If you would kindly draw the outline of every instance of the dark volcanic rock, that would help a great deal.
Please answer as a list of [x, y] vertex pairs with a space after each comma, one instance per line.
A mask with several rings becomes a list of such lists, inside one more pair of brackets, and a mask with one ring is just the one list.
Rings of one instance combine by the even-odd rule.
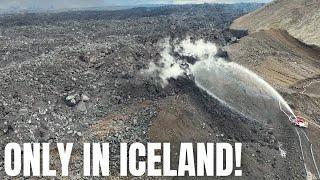
[[[228, 27], [233, 20], [243, 14], [258, 7], [258, 4], [216, 5], [203, 4], [203, 5], [168, 6], [153, 8], [139, 8], [117, 11], [81, 11], [77, 12], [7, 15], [0, 17], [0, 128], [0, 151], [2, 155], [5, 144], [12, 142], [112, 142], [112, 175], [118, 176], [119, 150], [116, 146], [121, 142], [147, 142], [153, 140], [178, 142], [186, 140], [208, 142], [213, 141], [244, 142], [244, 154], [243, 168], [248, 178], [262, 178], [267, 174], [269, 179], [280, 177], [294, 177], [301, 170], [299, 165], [291, 165], [289, 173], [282, 158], [273, 163], [272, 158], [280, 158], [280, 154], [275, 148], [278, 140], [265, 125], [254, 122], [232, 111], [197, 88], [192, 82], [186, 79], [170, 80], [170, 85], [164, 89], [149, 78], [141, 75], [140, 71], [152, 61], [159, 61], [161, 49], [157, 43], [164, 38], [182, 38], [189, 36], [194, 39], [204, 39], [222, 46], [233, 41], [234, 37], [239, 37], [231, 32]], [[73, 161], [70, 169], [73, 179], [82, 179], [81, 144], [76, 143]], [[59, 158], [53, 155], [52, 162], [59, 167]], [[219, 57], [227, 57], [226, 52], [220, 52]], [[297, 163], [296, 159], [287, 158], [288, 162]], [[0, 158], [0, 167], [3, 167], [3, 158]], [[196, 60], [191, 58], [187, 62], [191, 63]], [[2, 170], [0, 176], [6, 178]], [[273, 172], [271, 168], [279, 169]]]

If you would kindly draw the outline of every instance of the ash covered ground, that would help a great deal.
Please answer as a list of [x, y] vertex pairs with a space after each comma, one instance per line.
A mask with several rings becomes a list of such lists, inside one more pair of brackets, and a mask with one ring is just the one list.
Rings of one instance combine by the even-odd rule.
[[[70, 179], [82, 179], [82, 142], [109, 142], [113, 144], [111, 155], [112, 176], [118, 176], [119, 156], [118, 142], [170, 142], [176, 144], [183, 142], [243, 142], [242, 161], [244, 179], [304, 179], [303, 166], [297, 141], [291, 141], [295, 130], [288, 128], [289, 122], [275, 121], [272, 125], [264, 124], [248, 119], [232, 111], [197, 88], [191, 80], [182, 78], [171, 80], [169, 85], [164, 88], [151, 78], [141, 75], [141, 70], [147, 68], [148, 64], [159, 60], [161, 51], [158, 42], [166, 38], [184, 38], [188, 36], [194, 39], [204, 39], [214, 43], [221, 47], [232, 44], [240, 37], [246, 34], [241, 31], [230, 31], [229, 26], [234, 19], [257, 8], [260, 4], [214, 5], [199, 5], [169, 6], [153, 8], [139, 8], [116, 11], [85, 11], [48, 14], [33, 14], [3, 15], [0, 19], [0, 122], [0, 147], [2, 155], [5, 144], [12, 142], [76, 142], [71, 160]], [[59, 167], [58, 150], [53, 148], [52, 167]], [[286, 147], [287, 157], [282, 159], [279, 147], [279, 142]], [[0, 160], [1, 177], [5, 177], [3, 169], [3, 156]], [[173, 166], [176, 166], [177, 158], [173, 152]], [[271, 117], [276, 119], [285, 117]]]

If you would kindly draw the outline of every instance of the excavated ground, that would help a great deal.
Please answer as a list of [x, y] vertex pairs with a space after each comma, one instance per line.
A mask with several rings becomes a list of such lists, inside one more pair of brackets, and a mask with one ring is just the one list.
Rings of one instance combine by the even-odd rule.
[[[320, 111], [319, 113], [320, 105], [319, 91], [320, 87], [319, 79], [320, 81], [320, 50], [318, 47], [305, 45], [305, 44], [292, 37], [286, 32], [286, 31], [270, 29], [272, 30], [263, 30], [249, 35], [241, 39], [239, 43], [233, 44], [227, 47], [231, 59], [247, 67], [255, 72], [275, 87], [284, 97], [289, 103], [297, 115], [304, 117], [309, 121], [309, 128], [305, 130], [313, 146], [315, 158], [318, 165], [320, 164], [320, 148], [318, 139], [320, 135]], [[296, 141], [295, 136], [291, 136], [291, 140]], [[311, 172], [316, 175], [315, 171]], [[307, 151], [310, 151], [309, 147]]]
[[234, 29], [248, 30], [251, 32], [256, 32], [260, 30], [277, 29], [281, 29], [285, 30], [289, 32], [289, 34], [307, 44], [320, 46], [320, 37], [317, 35], [320, 27], [320, 20], [319, 13], [320, 5], [319, 0], [275, 0], [258, 9], [239, 18], [232, 23], [231, 28]]

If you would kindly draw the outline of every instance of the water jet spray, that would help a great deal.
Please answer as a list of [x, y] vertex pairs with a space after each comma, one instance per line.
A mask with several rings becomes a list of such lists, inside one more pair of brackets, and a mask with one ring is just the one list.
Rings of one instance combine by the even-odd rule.
[[[175, 40], [171, 42], [167, 39], [159, 46], [163, 48], [162, 49], [160, 62], [150, 64], [149, 69], [144, 71], [144, 74], [157, 73], [163, 87], [166, 86], [170, 78], [176, 79], [181, 76], [193, 76], [196, 85], [201, 89], [230, 108], [240, 113], [245, 116], [258, 121], [267, 122], [272, 118], [279, 118], [277, 113], [270, 113], [273, 112], [279, 112], [279, 104], [284, 111], [291, 116], [296, 117], [288, 104], [278, 92], [269, 84], [253, 72], [246, 68], [234, 62], [230, 62], [216, 56], [218, 49], [215, 44], [201, 40], [192, 41], [188, 38], [181, 41]], [[189, 61], [181, 59], [181, 57], [189, 57], [198, 60], [193, 64], [187, 62]]]

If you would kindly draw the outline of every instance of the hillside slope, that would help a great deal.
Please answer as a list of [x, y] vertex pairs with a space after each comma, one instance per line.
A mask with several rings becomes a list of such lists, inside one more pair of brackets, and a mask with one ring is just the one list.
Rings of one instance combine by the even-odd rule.
[[[230, 45], [225, 48], [228, 50], [231, 60], [245, 66], [253, 71], [275, 87], [289, 103], [296, 114], [305, 118], [309, 121], [309, 128], [304, 130], [305, 135], [308, 135], [308, 139], [313, 145], [313, 149], [315, 157], [315, 161], [318, 165], [320, 161], [320, 144], [318, 139], [320, 135], [319, 127], [320, 114], [319, 110], [320, 106], [320, 51], [318, 47], [314, 46], [308, 46], [289, 35], [286, 31], [273, 29], [269, 30], [263, 30], [251, 34], [243, 38], [237, 43]], [[311, 161], [306, 160], [308, 172], [308, 176], [311, 179], [317, 179], [317, 171], [315, 170]], [[305, 156], [310, 150], [304, 150]], [[294, 128], [289, 126], [286, 128]]]
[[315, 46], [308, 46], [289, 35], [286, 31], [273, 29], [271, 30], [262, 30], [245, 37], [241, 39], [239, 43], [231, 44], [228, 49], [231, 59], [249, 68], [257, 73], [274, 86], [280, 88], [288, 88], [292, 86], [296, 83], [303, 80], [316, 77], [320, 74], [320, 49]]
[[320, 0], [276, 0], [271, 3], [253, 12], [239, 18], [232, 23], [231, 29], [249, 30], [249, 32], [255, 32], [262, 29], [269, 29], [273, 28], [278, 29], [283, 29], [289, 32], [289, 34], [302, 41], [307, 44], [311, 44], [315, 45], [320, 46], [320, 36], [315, 36], [320, 30]]

